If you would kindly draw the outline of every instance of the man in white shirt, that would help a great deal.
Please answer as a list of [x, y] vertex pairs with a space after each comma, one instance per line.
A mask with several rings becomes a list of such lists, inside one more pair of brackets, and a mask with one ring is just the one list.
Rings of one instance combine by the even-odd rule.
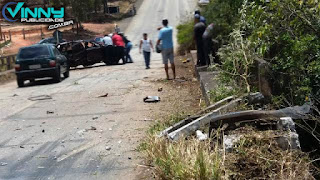
[[112, 38], [110, 36], [106, 35], [105, 36], [102, 41], [103, 41], [104, 45], [107, 46], [112, 46], [113, 44]]

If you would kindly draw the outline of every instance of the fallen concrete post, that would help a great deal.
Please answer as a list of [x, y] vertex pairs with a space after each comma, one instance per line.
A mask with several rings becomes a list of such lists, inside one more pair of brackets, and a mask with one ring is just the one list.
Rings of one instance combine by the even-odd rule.
[[291, 107], [279, 110], [269, 111], [260, 111], [254, 110], [237, 112], [229, 113], [223, 115], [219, 115], [220, 111], [225, 107], [222, 107], [202, 117], [201, 117], [194, 121], [168, 134], [168, 138], [171, 140], [178, 140], [179, 138], [188, 136], [192, 134], [197, 130], [209, 124], [210, 122], [214, 126], [219, 126], [224, 124], [228, 124], [230, 126], [237, 126], [234, 124], [244, 121], [252, 120], [262, 118], [279, 117], [277, 118], [284, 117], [290, 117], [293, 119], [301, 119], [306, 118], [306, 114], [310, 113], [311, 109], [311, 105], [306, 104], [302, 106]]
[[205, 115], [176, 130], [171, 132], [172, 133], [168, 133], [167, 137], [172, 140], [176, 140], [182, 135], [189, 135], [199, 129], [200, 127], [210, 123], [210, 120], [214, 117], [226, 111], [231, 110], [238, 106], [242, 101], [243, 100], [239, 98], [235, 100], [234, 100], [227, 104]]
[[158, 135], [158, 137], [162, 137], [184, 126], [201, 117], [201, 115], [209, 111], [215, 110], [215, 109], [219, 108], [225, 104], [229, 102], [235, 98], [234, 96], [230, 96], [214, 104], [199, 112], [195, 116], [191, 116], [187, 118], [164, 130]]
[[198, 114], [202, 114], [207, 112], [210, 111], [214, 110], [221, 107], [223, 105], [235, 99], [235, 97], [234, 96], [230, 96], [228, 97], [223, 99], [217, 102], [212, 105], [211, 105], [203, 110], [197, 113]]

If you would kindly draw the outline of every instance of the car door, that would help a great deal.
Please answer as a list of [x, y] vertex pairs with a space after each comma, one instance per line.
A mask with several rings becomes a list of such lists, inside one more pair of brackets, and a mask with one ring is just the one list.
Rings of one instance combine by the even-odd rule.
[[59, 52], [57, 48], [53, 46], [52, 47], [53, 53], [57, 60], [59, 65], [60, 65], [60, 68], [62, 72], [66, 72], [68, 67], [67, 58]]

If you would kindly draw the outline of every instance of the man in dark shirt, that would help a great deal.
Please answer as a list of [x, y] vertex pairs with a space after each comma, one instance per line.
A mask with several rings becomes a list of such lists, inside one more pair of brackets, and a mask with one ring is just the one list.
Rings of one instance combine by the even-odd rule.
[[200, 22], [200, 15], [196, 14], [195, 17], [194, 35], [194, 39], [196, 43], [197, 49], [197, 64], [198, 66], [202, 66], [206, 65], [205, 55], [203, 43], [203, 33], [205, 32], [206, 28], [205, 24], [202, 22]]
[[200, 10], [196, 10], [194, 14], [196, 15], [197, 13], [200, 17], [200, 22], [202, 22], [206, 25], [207, 25], [206, 22], [206, 21], [205, 17], [201, 16], [201, 14]]
[[210, 58], [209, 54], [210, 55], [213, 49], [212, 48], [213, 45], [212, 38], [213, 24], [210, 24], [206, 29], [203, 35], [204, 48], [205, 58], [206, 64], [209, 65], [211, 64]]

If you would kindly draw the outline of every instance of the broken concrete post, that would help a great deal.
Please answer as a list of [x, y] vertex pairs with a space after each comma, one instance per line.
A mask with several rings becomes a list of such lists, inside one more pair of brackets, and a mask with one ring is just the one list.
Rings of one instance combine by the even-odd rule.
[[287, 133], [283, 136], [277, 137], [276, 140], [280, 148], [282, 148], [284, 150], [297, 149], [301, 149], [299, 138], [299, 135], [295, 132], [289, 132]]
[[287, 131], [296, 132], [295, 125], [295, 124], [292, 118], [290, 117], [283, 117], [279, 119], [281, 120], [279, 122], [278, 120], [277, 128], [278, 130], [282, 130]]
[[297, 149], [301, 149], [300, 145], [299, 136], [296, 132], [295, 125], [295, 124], [292, 118], [290, 117], [283, 117], [278, 121], [277, 128], [277, 129], [282, 131], [286, 131], [287, 133], [283, 136], [278, 137], [276, 140], [280, 148], [284, 149], [282, 150]]
[[193, 133], [197, 130], [202, 126], [204, 126], [210, 123], [210, 120], [214, 117], [226, 111], [233, 109], [239, 105], [241, 103], [242, 99], [236, 99], [225, 105], [209, 113], [182, 127], [172, 132], [167, 135], [170, 140], [176, 140], [183, 136], [183, 135], [187, 136]]
[[202, 114], [208, 112], [206, 111], [211, 111], [221, 107], [223, 105], [231, 101], [232, 100], [236, 99], [235, 98], [234, 96], [230, 96], [228, 97], [223, 99], [219, 101], [212, 105], [211, 105], [203, 110], [197, 113], [198, 114]]
[[210, 127], [220, 127], [221, 125], [228, 124], [228, 126], [232, 126], [237, 127], [237, 123], [242, 122], [240, 121], [245, 121], [264, 118], [277, 117], [277, 118], [290, 116], [293, 119], [301, 119], [306, 118], [306, 114], [310, 113], [311, 107], [308, 103], [303, 106], [299, 106], [291, 107], [279, 110], [269, 111], [256, 111], [258, 110], [245, 111], [229, 113], [223, 115], [219, 115], [222, 111], [235, 106], [239, 103], [241, 103], [241, 99], [236, 99], [228, 104], [212, 112], [205, 115], [205, 116], [201, 117], [194, 121], [168, 134], [168, 138], [175, 141], [184, 136], [188, 136], [192, 134], [201, 127], [203, 127], [210, 123]]
[[234, 96], [230, 96], [212, 105], [201, 111], [197, 113], [197, 115], [189, 117], [179, 122], [172, 126], [171, 126], [160, 133], [158, 137], [162, 137], [184, 126], [188, 124], [194, 120], [198, 119], [203, 114], [207, 112], [207, 111], [211, 111], [216, 109], [219, 108], [225, 104], [229, 102], [235, 98]]

